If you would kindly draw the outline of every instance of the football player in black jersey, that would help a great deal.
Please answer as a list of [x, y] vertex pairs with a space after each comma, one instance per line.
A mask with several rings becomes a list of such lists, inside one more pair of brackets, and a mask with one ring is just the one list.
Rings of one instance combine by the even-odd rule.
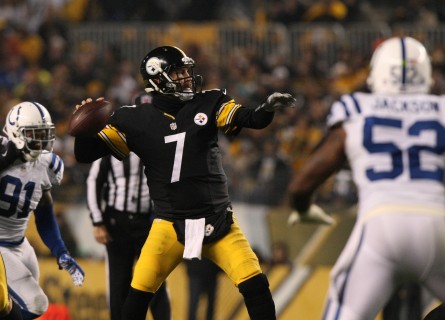
[[232, 213], [227, 184], [227, 179], [222, 166], [221, 155], [218, 145], [218, 129], [229, 135], [237, 135], [242, 128], [262, 129], [270, 124], [277, 109], [294, 105], [295, 99], [288, 93], [273, 93], [257, 109], [249, 109], [238, 104], [223, 90], [217, 89], [200, 92], [202, 77], [193, 74], [194, 61], [178, 48], [171, 46], [163, 46], [150, 51], [142, 61], [140, 70], [146, 86], [146, 91], [153, 94], [153, 103], [121, 107], [111, 116], [106, 127], [101, 130], [95, 138], [75, 138], [75, 155], [78, 162], [89, 163], [110, 153], [118, 159], [124, 159], [132, 151], [142, 159], [157, 218], [154, 222], [135, 269], [130, 291], [124, 306], [124, 319], [131, 320], [145, 319], [149, 303], [153, 295], [167, 277], [183, 259], [200, 258], [204, 256], [218, 265], [230, 278], [242, 294], [251, 319], [276, 319], [274, 303], [266, 276], [262, 272], [258, 261]]

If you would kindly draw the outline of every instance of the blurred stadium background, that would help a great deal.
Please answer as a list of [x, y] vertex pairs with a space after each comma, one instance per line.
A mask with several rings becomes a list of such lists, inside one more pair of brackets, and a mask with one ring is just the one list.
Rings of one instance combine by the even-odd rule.
[[[324, 120], [330, 105], [340, 94], [354, 90], [365, 90], [367, 67], [372, 50], [381, 40], [393, 35], [409, 35], [423, 42], [431, 52], [434, 66], [434, 93], [443, 93], [445, 88], [445, 6], [442, 0], [379, 1], [351, 0], [150, 0], [1, 0], [0, 8], [0, 122], [11, 107], [21, 100], [39, 101], [49, 109], [57, 126], [58, 139], [54, 150], [64, 159], [66, 169], [63, 184], [54, 190], [56, 209], [63, 236], [70, 250], [80, 261], [86, 272], [86, 282], [83, 288], [73, 288], [67, 274], [57, 270], [56, 262], [42, 244], [31, 220], [28, 235], [38, 254], [41, 266], [41, 283], [52, 304], [52, 309], [44, 319], [64, 319], [62, 313], [72, 320], [107, 319], [105, 288], [104, 248], [94, 241], [85, 198], [85, 181], [89, 166], [76, 163], [73, 157], [73, 138], [66, 134], [67, 121], [75, 105], [84, 98], [104, 96], [117, 107], [129, 103], [143, 88], [138, 71], [141, 58], [151, 49], [160, 45], [177, 45], [197, 62], [197, 72], [204, 76], [204, 88], [224, 88], [243, 105], [255, 107], [272, 91], [292, 92], [298, 99], [298, 109], [280, 111], [271, 126], [261, 131], [244, 130], [234, 142], [221, 137], [221, 146], [225, 156], [225, 167], [237, 217], [269, 276], [280, 320], [319, 319], [328, 282], [328, 273], [344, 244], [354, 223], [356, 193], [347, 167], [321, 187], [317, 201], [337, 219], [336, 227], [302, 225], [290, 229], [286, 224], [288, 210], [285, 190], [293, 170], [297, 170], [323, 134]], [[225, 276], [220, 275], [215, 320], [248, 319], [240, 294]], [[174, 320], [185, 320], [187, 301], [187, 277], [183, 264], [167, 279], [171, 293]], [[203, 320], [205, 300], [198, 311]]]

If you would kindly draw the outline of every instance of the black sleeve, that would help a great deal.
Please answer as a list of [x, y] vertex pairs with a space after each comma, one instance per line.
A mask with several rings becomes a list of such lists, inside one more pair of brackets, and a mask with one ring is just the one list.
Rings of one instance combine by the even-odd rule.
[[243, 107], [238, 109], [234, 117], [233, 124], [238, 127], [242, 127], [256, 129], [262, 129], [268, 126], [272, 121], [274, 116], [274, 112], [266, 112], [263, 108], [259, 107], [255, 109], [251, 109]]
[[111, 154], [111, 150], [108, 147], [103, 140], [98, 137], [92, 137], [94, 138], [88, 137], [87, 138], [75, 137], [74, 152], [76, 160], [81, 163], [90, 163], [98, 159], [107, 155]]

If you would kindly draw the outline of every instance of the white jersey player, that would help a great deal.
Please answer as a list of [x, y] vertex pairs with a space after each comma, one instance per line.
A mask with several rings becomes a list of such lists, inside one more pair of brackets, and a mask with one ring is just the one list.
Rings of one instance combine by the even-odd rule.
[[62, 159], [52, 152], [52, 145], [55, 138], [55, 129], [50, 116], [45, 107], [36, 102], [22, 102], [11, 109], [7, 116], [4, 131], [8, 138], [0, 137], [2, 153], [0, 165], [0, 250], [5, 264], [9, 294], [16, 304], [20, 306], [23, 319], [33, 319], [38, 317], [46, 311], [48, 306], [48, 299], [39, 285], [39, 271], [38, 262], [34, 250], [26, 238], [25, 233], [30, 216], [34, 210], [37, 229], [42, 239], [57, 259], [58, 265], [69, 272], [76, 286], [83, 284], [84, 272], [70, 255], [62, 239], [53, 211], [53, 202], [50, 190], [53, 185], [57, 185], [62, 181], [64, 167]]
[[373, 319], [384, 306], [398, 287], [406, 281], [417, 281], [441, 301], [445, 301], [445, 191], [444, 187], [445, 143], [445, 97], [428, 94], [432, 82], [430, 61], [427, 52], [422, 44], [410, 37], [395, 37], [384, 41], [376, 50], [371, 61], [371, 69], [368, 81], [372, 93], [355, 93], [343, 96], [333, 104], [327, 122], [329, 129], [325, 139], [296, 176], [289, 187], [293, 209], [289, 221], [317, 221], [329, 223], [328, 216], [318, 207], [310, 203], [315, 189], [348, 160], [359, 195], [358, 217], [350, 238], [331, 272], [330, 283], [323, 319], [363, 320]]

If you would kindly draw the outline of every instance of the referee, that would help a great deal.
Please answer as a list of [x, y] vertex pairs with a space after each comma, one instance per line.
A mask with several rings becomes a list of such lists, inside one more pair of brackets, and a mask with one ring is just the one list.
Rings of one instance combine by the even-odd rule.
[[[108, 304], [110, 312], [111, 320], [121, 320], [122, 307], [129, 290], [132, 277], [133, 265], [138, 258], [143, 245], [147, 237], [153, 221], [152, 205], [142, 162], [133, 152], [129, 157], [122, 161], [110, 156], [96, 160], [91, 166], [87, 180], [87, 200], [93, 225], [93, 231], [96, 241], [106, 246], [107, 257], [108, 293]], [[169, 320], [171, 312], [169, 298], [166, 287], [165, 282], [157, 292], [150, 305], [151, 312], [155, 320]], [[105, 209], [101, 210], [104, 204]]]

